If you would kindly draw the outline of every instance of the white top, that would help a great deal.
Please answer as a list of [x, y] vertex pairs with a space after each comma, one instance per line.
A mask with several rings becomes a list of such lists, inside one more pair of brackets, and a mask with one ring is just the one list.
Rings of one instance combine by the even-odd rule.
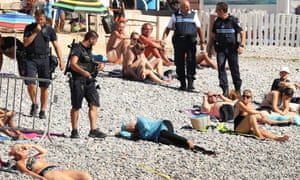
[[[174, 25], [176, 21], [175, 13], [173, 13], [170, 20], [169, 21], [168, 26], [167, 24], [167, 28], [172, 29], [174, 29]], [[201, 26], [201, 24], [197, 14], [197, 12], [195, 12], [195, 15], [193, 20], [196, 25], [197, 28], [200, 28]], [[182, 14], [181, 10], [179, 10], [179, 14]], [[189, 15], [191, 12], [192, 11], [188, 11]]]

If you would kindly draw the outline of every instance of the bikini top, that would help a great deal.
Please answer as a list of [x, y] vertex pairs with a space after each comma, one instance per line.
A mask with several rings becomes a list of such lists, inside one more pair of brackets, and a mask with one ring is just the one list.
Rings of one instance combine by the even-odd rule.
[[26, 162], [26, 168], [31, 171], [32, 171], [33, 167], [33, 166], [37, 160], [37, 158], [33, 157], [29, 157]]

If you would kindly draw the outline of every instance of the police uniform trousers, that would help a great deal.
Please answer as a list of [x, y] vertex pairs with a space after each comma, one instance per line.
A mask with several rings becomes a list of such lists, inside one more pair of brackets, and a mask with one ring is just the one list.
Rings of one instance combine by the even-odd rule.
[[[197, 41], [195, 41], [195, 39], [187, 37], [178, 37], [174, 36], [173, 38], [173, 42], [175, 54], [175, 58], [176, 72], [178, 77], [177, 78], [180, 82], [185, 81], [186, 77], [189, 80], [195, 80], [196, 68], [196, 45]], [[186, 69], [186, 74], [185, 71], [185, 67]]]
[[238, 58], [238, 53], [236, 49], [222, 48], [221, 49], [220, 47], [221, 51], [217, 51], [217, 60], [218, 70], [219, 84], [221, 88], [228, 88], [228, 81], [226, 71], [225, 69], [226, 59], [228, 59], [228, 63], [231, 73], [235, 90], [240, 90], [242, 82], [241, 78], [240, 77], [239, 67]]

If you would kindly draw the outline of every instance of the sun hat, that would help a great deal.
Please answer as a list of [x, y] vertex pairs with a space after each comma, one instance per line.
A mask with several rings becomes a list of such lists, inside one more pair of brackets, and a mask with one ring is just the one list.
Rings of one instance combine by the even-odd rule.
[[281, 67], [280, 72], [285, 72], [290, 73], [290, 72], [289, 68], [285, 66], [286, 67]]

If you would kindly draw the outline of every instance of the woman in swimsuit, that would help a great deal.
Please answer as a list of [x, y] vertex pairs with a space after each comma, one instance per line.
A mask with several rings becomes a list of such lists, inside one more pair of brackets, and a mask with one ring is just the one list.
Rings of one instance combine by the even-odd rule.
[[[40, 146], [33, 144], [17, 144], [13, 145], [9, 153], [10, 156], [14, 156], [14, 157], [16, 161], [16, 166], [18, 170], [31, 176], [42, 180], [77, 180], [92, 180], [92, 177], [86, 172], [75, 170], [64, 170], [50, 164], [45, 161], [42, 157], [46, 154], [46, 150]], [[32, 148], [38, 152], [37, 154], [33, 156], [29, 156], [29, 151], [27, 151], [31, 148]]]
[[244, 90], [240, 100], [236, 103], [236, 105], [234, 113], [234, 130], [238, 132], [253, 134], [257, 136], [262, 139], [266, 138], [275, 140], [280, 141], [285, 141], [289, 139], [289, 136], [286, 135], [282, 136], [277, 136], [259, 128], [258, 126], [257, 119], [257, 115], [259, 115], [264, 116], [261, 112], [254, 109], [251, 103], [253, 96], [253, 94], [251, 90], [247, 89], [245, 90]]

